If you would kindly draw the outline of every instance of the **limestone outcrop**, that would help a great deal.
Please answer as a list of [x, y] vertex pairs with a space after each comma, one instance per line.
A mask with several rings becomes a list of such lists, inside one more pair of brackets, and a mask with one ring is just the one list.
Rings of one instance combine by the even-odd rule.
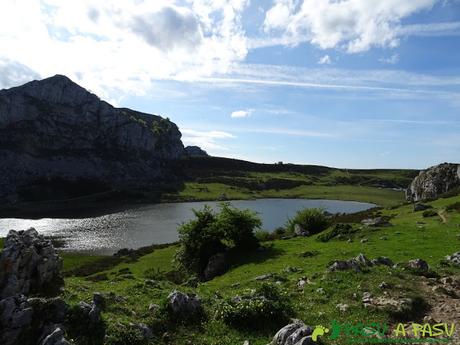
[[431, 167], [428, 169], [420, 172], [418, 176], [414, 179], [406, 191], [406, 199], [415, 202], [436, 199], [442, 194], [450, 191], [460, 186], [460, 165], [448, 163], [444, 163], [439, 165]]
[[21, 86], [0, 91], [0, 183], [0, 200], [7, 200], [12, 203], [18, 200], [56, 198], [72, 192], [97, 192], [105, 189], [135, 186], [157, 186], [162, 180], [171, 176], [165, 167], [169, 161], [174, 160], [184, 155], [184, 148], [181, 139], [181, 134], [176, 125], [169, 120], [159, 116], [142, 113], [125, 108], [115, 108], [62, 75], [57, 75], [40, 81], [33, 81]]

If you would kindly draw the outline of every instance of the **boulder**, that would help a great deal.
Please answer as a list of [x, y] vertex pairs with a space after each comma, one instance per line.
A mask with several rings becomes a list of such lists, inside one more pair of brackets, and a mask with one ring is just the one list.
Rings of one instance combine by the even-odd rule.
[[21, 295], [4, 298], [0, 302], [0, 344], [5, 345], [15, 345], [22, 342], [25, 345], [29, 345], [28, 341], [24, 341], [25, 336], [32, 331], [32, 324], [34, 312], [26, 297]]
[[414, 212], [424, 211], [429, 209], [433, 208], [432, 206], [427, 204], [421, 203], [415, 203], [413, 207]]
[[227, 255], [224, 253], [219, 253], [214, 255], [213, 254], [209, 260], [207, 265], [203, 273], [204, 279], [206, 280], [210, 280], [217, 276], [224, 274], [228, 269]]
[[4, 298], [20, 294], [28, 295], [29, 293], [48, 295], [57, 294], [64, 283], [63, 279], [61, 275], [62, 261], [49, 240], [44, 239], [34, 228], [24, 231], [16, 231], [12, 230], [8, 233], [0, 259], [0, 298]]
[[435, 199], [439, 197], [440, 195], [460, 186], [460, 166], [457, 164], [444, 163], [439, 165], [431, 167], [425, 171], [421, 171], [417, 177], [412, 182], [406, 190], [406, 199], [415, 202]]
[[298, 345], [315, 344], [311, 338], [313, 331], [311, 327], [305, 325], [302, 321], [298, 320], [293, 320], [293, 322], [285, 326], [278, 331], [275, 335], [270, 345]]
[[413, 259], [408, 262], [408, 267], [414, 270], [419, 271], [427, 271], [429, 270], [429, 266], [427, 262], [422, 259]]
[[374, 259], [372, 259], [371, 262], [372, 264], [377, 265], [385, 265], [391, 267], [395, 264], [393, 262], [390, 258], [382, 256], [381, 256]]
[[446, 260], [450, 263], [452, 264], [460, 267], [460, 252], [457, 252], [451, 255], [446, 256]]
[[301, 225], [297, 224], [295, 224], [294, 227], [294, 234], [297, 236], [309, 236], [310, 234], [310, 232], [304, 229]]
[[370, 218], [362, 220], [361, 223], [366, 226], [373, 227], [384, 227], [391, 226], [391, 223], [383, 217], [376, 217], [374, 218]]
[[362, 271], [365, 268], [373, 266], [372, 262], [365, 256], [364, 255], [360, 253], [359, 255], [354, 258], [347, 260], [336, 260], [329, 264], [328, 269], [329, 272], [337, 271], [348, 270], [352, 269], [358, 272]]
[[198, 296], [193, 294], [188, 295], [179, 291], [175, 290], [167, 297], [168, 301], [168, 305], [171, 312], [176, 315], [180, 317], [186, 317], [200, 314], [204, 311], [200, 300]]
[[63, 330], [57, 325], [54, 325], [54, 330], [45, 337], [41, 343], [40, 341], [40, 345], [70, 345], [72, 344], [65, 339]]

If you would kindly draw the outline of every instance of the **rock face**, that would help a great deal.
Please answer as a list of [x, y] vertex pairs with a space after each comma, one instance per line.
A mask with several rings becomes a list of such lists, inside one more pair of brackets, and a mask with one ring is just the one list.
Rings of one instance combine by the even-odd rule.
[[[169, 175], [164, 169], [165, 163], [185, 155], [180, 133], [176, 125], [167, 119], [123, 108], [115, 108], [73, 82], [65, 76], [56, 75], [50, 78], [38, 81], [33, 81], [22, 86], [0, 91], [0, 176], [0, 198], [12, 202], [33, 197], [40, 199], [51, 197], [56, 198], [57, 191], [63, 193], [67, 190], [85, 192], [85, 188], [93, 192], [106, 188], [156, 185]], [[34, 191], [38, 196], [32, 195]]]
[[312, 338], [313, 330], [311, 327], [305, 325], [302, 321], [298, 320], [294, 320], [294, 322], [285, 326], [278, 331], [275, 335], [270, 345], [298, 345], [317, 344]]
[[227, 270], [228, 268], [228, 264], [227, 255], [224, 253], [219, 253], [214, 255], [210, 258], [206, 267], [203, 274], [205, 280], [210, 280], [217, 276], [224, 274]]
[[58, 292], [63, 285], [63, 280], [60, 271], [62, 267], [62, 261], [49, 240], [45, 240], [34, 228], [24, 231], [17, 231], [11, 230], [7, 236], [3, 250], [0, 257], [0, 299], [20, 294], [39, 293], [50, 294]]
[[207, 152], [203, 150], [198, 146], [187, 146], [186, 148], [185, 146], [185, 151], [188, 156], [208, 157], [209, 156]]
[[435, 199], [440, 195], [460, 186], [460, 165], [456, 164], [445, 163], [438, 165], [421, 172], [412, 182], [406, 191], [406, 196], [407, 200], [416, 202], [426, 200]]

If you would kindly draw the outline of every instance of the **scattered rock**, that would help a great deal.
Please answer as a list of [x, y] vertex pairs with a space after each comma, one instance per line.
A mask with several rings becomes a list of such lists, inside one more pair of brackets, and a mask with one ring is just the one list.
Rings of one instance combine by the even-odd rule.
[[457, 252], [451, 255], [446, 256], [446, 260], [450, 263], [457, 266], [460, 266], [460, 252]]
[[366, 238], [364, 238], [360, 240], [360, 243], [364, 243], [368, 242], [368, 239]]
[[205, 280], [210, 280], [217, 276], [224, 274], [228, 269], [228, 264], [227, 255], [224, 253], [219, 253], [212, 256], [211, 256], [205, 269], [203, 275]]
[[388, 289], [392, 286], [391, 285], [385, 282], [382, 282], [379, 284], [379, 288], [383, 290]]
[[204, 311], [200, 300], [198, 296], [193, 294], [188, 295], [176, 290], [168, 296], [168, 303], [169, 307], [173, 314], [180, 316], [187, 317], [187, 316], [200, 314]]
[[160, 306], [157, 304], [152, 304], [154, 303], [150, 304], [148, 308], [150, 312], [153, 312], [154, 313], [160, 309]]
[[44, 339], [40, 344], [41, 345], [71, 345], [71, 343], [66, 340], [64, 336], [64, 332], [63, 331], [59, 326], [55, 325], [55, 327], [53, 331], [47, 335]]
[[408, 262], [408, 267], [414, 270], [422, 272], [427, 271], [429, 270], [429, 266], [427, 262], [422, 259], [413, 259]]
[[385, 265], [391, 267], [394, 265], [393, 261], [389, 258], [388, 257], [380, 256], [375, 259], [371, 260], [371, 263], [375, 265]]
[[359, 254], [358, 256], [349, 260], [337, 260], [331, 263], [328, 268], [328, 271], [337, 271], [353, 269], [357, 272], [363, 271], [362, 270], [367, 267], [371, 267], [373, 265], [371, 261], [366, 257], [362, 254]]
[[420, 172], [418, 176], [414, 179], [406, 191], [406, 199], [410, 201], [419, 201], [435, 199], [440, 195], [460, 186], [460, 166], [456, 164], [443, 163], [432, 167], [424, 171]]
[[422, 203], [416, 203], [415, 205], [414, 203], [413, 210], [415, 212], [423, 211], [434, 208], [430, 205]]
[[151, 329], [146, 325], [142, 323], [140, 323], [135, 325], [136, 328], [139, 329], [140, 333], [141, 333], [143, 338], [148, 340], [149, 339], [153, 338], [153, 333]]
[[250, 345], [250, 342], [247, 340], [245, 340], [243, 344], [244, 345]]
[[302, 228], [303, 227], [298, 224], [295, 224], [294, 227], [294, 234], [297, 236], [309, 236], [310, 234], [310, 232]]
[[349, 305], [347, 304], [339, 303], [341, 304], [337, 304], [336, 307], [340, 312], [345, 312], [349, 309]]
[[364, 292], [363, 295], [362, 299], [362, 303], [363, 303], [365, 307], [371, 304], [372, 302], [372, 295], [368, 292]]
[[273, 273], [269, 273], [267, 274], [261, 275], [254, 278], [254, 280], [259, 281], [267, 280], [273, 277], [274, 275]]
[[383, 217], [376, 217], [374, 218], [370, 218], [362, 220], [361, 223], [366, 226], [371, 227], [385, 227], [392, 226], [392, 224], [387, 220]]
[[293, 323], [287, 325], [280, 329], [275, 335], [270, 345], [298, 345], [315, 344], [311, 338], [313, 331], [311, 327], [305, 325], [302, 321], [298, 320], [293, 320]]
[[0, 298], [10, 297], [19, 294], [27, 295], [31, 293], [50, 295], [51, 294], [57, 294], [64, 283], [63, 279], [61, 275], [62, 261], [55, 250], [51, 242], [38, 233], [34, 228], [24, 231], [16, 231], [12, 230], [8, 233], [0, 259]]

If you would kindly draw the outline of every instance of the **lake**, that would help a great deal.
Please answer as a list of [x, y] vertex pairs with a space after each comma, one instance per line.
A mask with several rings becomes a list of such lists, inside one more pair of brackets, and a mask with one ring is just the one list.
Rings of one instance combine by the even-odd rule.
[[[0, 219], [0, 237], [5, 237], [10, 229], [21, 230], [33, 227], [39, 232], [47, 236], [64, 240], [64, 250], [96, 253], [101, 254], [112, 254], [122, 248], [137, 248], [155, 243], [159, 244], [173, 242], [178, 239], [177, 227], [180, 223], [193, 218], [193, 209], [200, 209], [206, 204], [217, 210], [219, 202], [184, 202], [179, 203], [151, 204], [101, 216], [89, 218], [71, 219], [47, 218], [35, 220], [28, 219], [6, 218]], [[264, 230], [272, 231], [278, 227], [284, 225], [287, 219], [303, 208], [321, 208], [332, 213], [351, 213], [365, 210], [374, 207], [374, 204], [349, 201], [329, 200], [283, 199], [258, 199], [256, 200], [241, 200], [231, 201], [232, 206], [242, 209], [250, 209], [258, 213], [262, 220]]]

